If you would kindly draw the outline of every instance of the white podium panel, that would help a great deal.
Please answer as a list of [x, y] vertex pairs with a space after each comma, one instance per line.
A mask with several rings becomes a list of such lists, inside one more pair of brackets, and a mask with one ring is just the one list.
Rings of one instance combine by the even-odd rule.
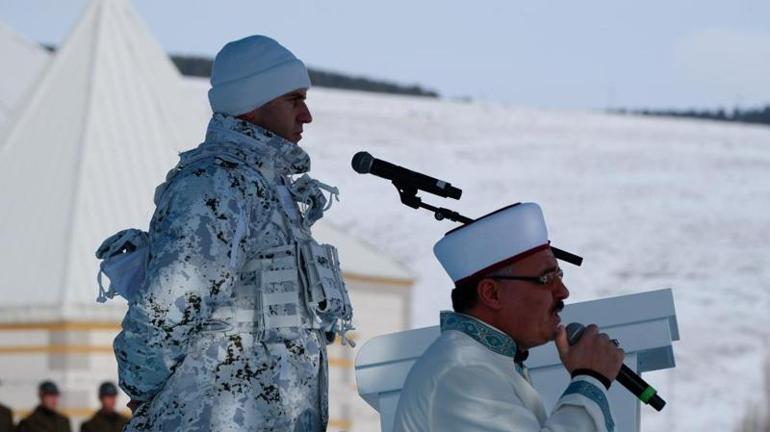
[[[655, 291], [597, 300], [568, 305], [561, 314], [563, 323], [580, 322], [586, 325], [594, 323], [613, 338], [618, 339], [626, 353], [625, 365], [639, 373], [675, 367], [672, 342], [680, 339], [671, 289]], [[439, 335], [439, 326], [434, 326], [380, 336], [372, 339], [361, 348], [355, 362], [358, 392], [380, 415], [382, 432], [390, 432], [401, 389], [412, 365]], [[569, 383], [569, 376], [561, 365], [555, 346], [551, 343], [531, 350], [527, 362], [534, 385], [540, 393], [547, 410], [551, 409]], [[618, 431], [638, 431], [640, 427], [640, 409], [652, 410], [652, 407], [640, 407], [640, 402], [620, 385], [615, 382], [608, 395]]]

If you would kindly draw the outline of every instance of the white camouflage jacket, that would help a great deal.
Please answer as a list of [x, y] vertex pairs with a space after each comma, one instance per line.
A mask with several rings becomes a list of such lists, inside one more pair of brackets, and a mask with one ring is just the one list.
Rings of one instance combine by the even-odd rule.
[[149, 256], [143, 285], [135, 297], [130, 299], [122, 330], [114, 342], [121, 386], [132, 399], [142, 401], [126, 430], [174, 431], [325, 431], [327, 422], [327, 372], [326, 345], [335, 333], [343, 337], [350, 326], [352, 311], [341, 276], [335, 248], [314, 242], [309, 228], [329, 206], [322, 190], [337, 191], [305, 175], [293, 181], [293, 176], [310, 170], [310, 159], [302, 148], [252, 124], [216, 113], [210, 122], [205, 142], [194, 150], [182, 154], [180, 162], [155, 193], [156, 210], [149, 229]]

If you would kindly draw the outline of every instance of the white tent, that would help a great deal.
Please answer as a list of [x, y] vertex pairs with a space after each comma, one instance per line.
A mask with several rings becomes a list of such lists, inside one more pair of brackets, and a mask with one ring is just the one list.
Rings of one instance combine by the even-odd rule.
[[50, 55], [44, 48], [37, 44], [24, 38], [5, 25], [0, 22], [0, 57], [4, 60], [3, 77], [0, 81], [0, 131], [5, 125], [14, 109], [44, 68], [48, 62]]
[[[4, 384], [0, 389], [0, 400], [23, 413], [35, 405], [34, 387], [41, 378], [52, 378], [62, 386], [64, 412], [78, 419], [89, 415], [96, 401], [93, 392], [100, 379], [114, 378], [115, 366], [111, 345], [126, 306], [122, 300], [97, 305], [95, 249], [106, 236], [126, 227], [146, 228], [152, 214], [154, 189], [178, 160], [177, 153], [201, 142], [210, 113], [201, 94], [192, 94], [170, 60], [126, 0], [93, 0], [14, 116], [0, 145], [0, 245], [0, 374]], [[382, 256], [373, 248], [321, 222], [313, 229], [321, 240], [338, 245], [352, 299], [364, 318], [353, 337], [362, 340], [383, 333], [407, 328], [412, 277], [395, 261]], [[352, 379], [352, 353], [335, 345], [330, 348], [331, 381], [334, 392], [331, 427], [344, 427], [350, 422], [348, 406], [358, 398], [346, 383]], [[388, 312], [387, 321], [371, 319], [376, 310]]]
[[[0, 159], [0, 180], [4, 186], [3, 196], [6, 207], [0, 215], [0, 241], [6, 249], [0, 274], [2, 320], [34, 319], [39, 320], [62, 319], [99, 313], [94, 306], [94, 276], [97, 262], [92, 253], [101, 239], [119, 229], [129, 226], [146, 226], [151, 214], [153, 190], [176, 160], [176, 150], [195, 145], [201, 138], [205, 120], [200, 120], [197, 132], [188, 128], [198, 120], [185, 107], [185, 93], [181, 91], [180, 76], [166, 54], [153, 40], [126, 0], [92, 1], [25, 103], [13, 124], [9, 124]], [[31, 305], [36, 313], [31, 315], [24, 310]], [[11, 289], [15, 295], [6, 295]]]

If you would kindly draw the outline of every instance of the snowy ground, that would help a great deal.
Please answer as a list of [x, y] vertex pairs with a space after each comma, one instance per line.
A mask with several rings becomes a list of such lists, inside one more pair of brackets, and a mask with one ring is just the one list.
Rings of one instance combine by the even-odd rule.
[[694, 121], [628, 117], [595, 113], [551, 111], [313, 89], [308, 101], [315, 117], [301, 144], [313, 155], [313, 175], [342, 189], [342, 201], [327, 214], [332, 223], [374, 244], [407, 265], [419, 278], [414, 294], [413, 327], [436, 325], [439, 310], [449, 308], [450, 281], [432, 256], [432, 246], [454, 223], [434, 221], [429, 213], [401, 206], [394, 188], [385, 180], [352, 172], [349, 161], [354, 153], [365, 149], [376, 157], [441, 178], [464, 190], [460, 202], [422, 194], [426, 202], [443, 205], [473, 218], [515, 201], [536, 201], [544, 208], [553, 244], [586, 257], [582, 268], [563, 265], [573, 301], [667, 288], [673, 288], [681, 337], [674, 347], [678, 368], [645, 375], [669, 402], [663, 413], [643, 410], [643, 431], [731, 431], [749, 402], [762, 402], [762, 362], [770, 353], [770, 255], [770, 127]]
[[545, 111], [318, 90], [313, 90], [309, 102], [316, 118], [302, 143], [314, 158], [313, 174], [341, 188], [343, 201], [330, 214], [331, 221], [376, 245], [408, 265], [420, 279], [414, 294], [413, 326], [435, 325], [439, 309], [449, 308], [450, 281], [432, 257], [432, 246], [454, 223], [434, 221], [429, 213], [401, 206], [394, 188], [382, 179], [355, 174], [349, 167], [351, 155], [365, 149], [377, 157], [442, 178], [463, 189], [463, 199], [457, 202], [423, 194], [424, 201], [449, 207], [473, 218], [515, 201], [536, 201], [543, 206], [554, 244], [585, 256], [586, 262], [580, 269], [565, 264], [566, 280], [575, 301], [672, 287], [682, 339], [675, 344], [677, 369], [647, 375], [670, 403], [664, 412], [643, 411], [643, 431], [731, 430], [749, 401], [761, 401], [762, 360], [770, 353], [770, 213], [770, 128], [706, 122], [627, 117], [590, 113]]

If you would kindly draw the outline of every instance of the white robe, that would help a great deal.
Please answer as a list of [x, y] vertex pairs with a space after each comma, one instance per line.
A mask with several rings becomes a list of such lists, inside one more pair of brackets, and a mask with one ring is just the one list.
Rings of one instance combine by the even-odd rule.
[[457, 330], [445, 330], [416, 363], [410, 372], [401, 393], [394, 424], [394, 432], [510, 431], [611, 432], [614, 428], [605, 387], [593, 377], [581, 375], [574, 378], [557, 403], [549, 417], [538, 393], [516, 368], [513, 358], [493, 351], [469, 335]]

